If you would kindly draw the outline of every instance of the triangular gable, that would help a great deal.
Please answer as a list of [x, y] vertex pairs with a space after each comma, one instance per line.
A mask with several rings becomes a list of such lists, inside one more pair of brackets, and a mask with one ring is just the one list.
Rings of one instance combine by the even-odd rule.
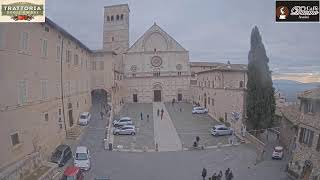
[[144, 33], [128, 50], [127, 52], [143, 52], [147, 51], [145, 45], [145, 44], [149, 39], [151, 36], [156, 35], [163, 37], [163, 38], [166, 43], [167, 47], [166, 51], [186, 51], [186, 49], [181, 46], [178, 42], [167, 33], [155, 23], [155, 24]]

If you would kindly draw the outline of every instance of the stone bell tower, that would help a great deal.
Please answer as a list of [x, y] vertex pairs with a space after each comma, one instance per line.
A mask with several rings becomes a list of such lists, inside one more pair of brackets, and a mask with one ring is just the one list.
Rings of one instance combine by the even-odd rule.
[[104, 9], [104, 17], [103, 38], [103, 49], [116, 52], [117, 54], [121, 54], [125, 52], [126, 52], [129, 47], [129, 14], [130, 12], [128, 4], [118, 4], [120, 5], [105, 6]]

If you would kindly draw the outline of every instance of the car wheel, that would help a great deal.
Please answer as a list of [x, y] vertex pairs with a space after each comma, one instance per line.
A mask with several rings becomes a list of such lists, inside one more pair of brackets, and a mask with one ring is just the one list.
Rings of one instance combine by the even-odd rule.
[[132, 132], [131, 135], [134, 136], [135, 134], [136, 133]]

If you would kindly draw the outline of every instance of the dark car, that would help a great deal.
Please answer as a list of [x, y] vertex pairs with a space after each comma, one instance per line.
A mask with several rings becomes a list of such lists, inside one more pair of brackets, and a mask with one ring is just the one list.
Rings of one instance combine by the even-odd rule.
[[56, 163], [61, 167], [65, 165], [66, 164], [68, 160], [72, 158], [72, 153], [71, 148], [67, 145], [59, 145], [52, 154], [51, 158], [51, 162]]

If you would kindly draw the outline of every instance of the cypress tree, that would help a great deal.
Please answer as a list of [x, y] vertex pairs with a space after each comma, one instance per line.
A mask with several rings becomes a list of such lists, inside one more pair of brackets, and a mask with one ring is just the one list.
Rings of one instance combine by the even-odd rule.
[[248, 56], [248, 74], [247, 91], [246, 102], [247, 124], [249, 130], [255, 130], [267, 128], [271, 127], [273, 124], [275, 116], [275, 101], [273, 84], [268, 64], [269, 60], [266, 54], [266, 52], [258, 29], [255, 25], [251, 33], [251, 45], [250, 50]]

